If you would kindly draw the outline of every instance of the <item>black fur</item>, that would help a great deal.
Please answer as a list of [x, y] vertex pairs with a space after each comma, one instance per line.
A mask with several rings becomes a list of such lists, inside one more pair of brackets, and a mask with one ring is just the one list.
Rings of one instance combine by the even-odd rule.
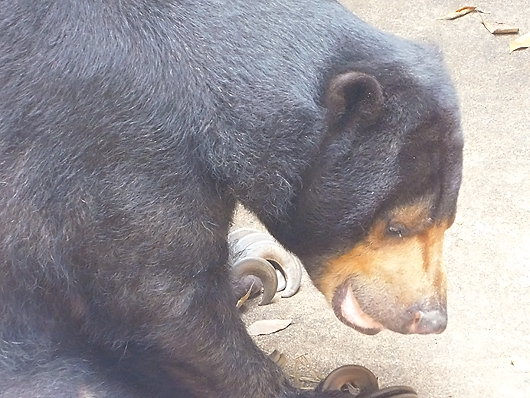
[[[0, 397], [72, 397], [79, 392], [98, 397], [256, 397], [333, 396], [329, 393], [298, 393], [289, 385], [279, 369], [253, 344], [237, 314], [227, 272], [227, 234], [236, 200], [253, 210], [277, 238], [310, 263], [309, 272], [318, 273], [319, 259], [336, 254], [357, 242], [380, 210], [432, 190], [439, 198], [439, 213], [453, 214], [460, 179], [461, 145], [455, 95], [436, 51], [387, 35], [363, 23], [332, 0], [209, 0], [111, 0], [0, 0]], [[325, 103], [332, 78], [348, 70], [367, 74], [381, 87], [382, 103], [371, 118], [370, 90], [353, 95], [342, 108]]]

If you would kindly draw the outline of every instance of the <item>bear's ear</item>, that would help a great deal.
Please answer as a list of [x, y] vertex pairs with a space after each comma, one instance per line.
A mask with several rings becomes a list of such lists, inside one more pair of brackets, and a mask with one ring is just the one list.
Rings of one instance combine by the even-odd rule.
[[334, 126], [338, 125], [344, 127], [352, 125], [352, 123], [370, 124], [376, 120], [380, 114], [384, 100], [382, 88], [375, 77], [367, 74], [353, 71], [349, 71], [335, 76], [330, 83], [326, 93], [326, 100], [325, 104], [328, 111], [329, 123]]

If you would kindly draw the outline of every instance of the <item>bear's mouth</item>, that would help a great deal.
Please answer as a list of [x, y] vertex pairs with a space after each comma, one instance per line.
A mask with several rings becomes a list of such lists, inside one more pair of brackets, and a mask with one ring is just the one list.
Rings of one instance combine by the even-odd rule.
[[337, 318], [347, 325], [364, 334], [370, 335], [374, 335], [386, 328], [379, 322], [363, 311], [354, 295], [350, 282], [346, 281], [335, 292], [332, 301], [332, 307]]

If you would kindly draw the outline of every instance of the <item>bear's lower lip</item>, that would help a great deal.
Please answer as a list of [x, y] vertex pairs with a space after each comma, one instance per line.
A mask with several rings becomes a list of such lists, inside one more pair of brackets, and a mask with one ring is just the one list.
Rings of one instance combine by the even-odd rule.
[[332, 307], [338, 319], [347, 325], [364, 334], [370, 335], [374, 335], [386, 328], [379, 322], [374, 319], [363, 311], [353, 293], [350, 282], [344, 282], [336, 291], [332, 300]]

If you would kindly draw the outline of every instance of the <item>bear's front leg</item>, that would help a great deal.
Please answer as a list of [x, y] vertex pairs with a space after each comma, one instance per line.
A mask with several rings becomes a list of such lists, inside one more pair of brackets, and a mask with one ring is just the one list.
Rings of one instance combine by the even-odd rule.
[[234, 294], [224, 266], [195, 274], [189, 278], [178, 277], [162, 279], [152, 274], [149, 278], [133, 278], [141, 283], [135, 291], [122, 287], [113, 291], [128, 291], [129, 297], [120, 304], [127, 313], [116, 307], [116, 324], [127, 325], [123, 330], [134, 330], [127, 341], [123, 340], [112, 348], [116, 361], [116, 365], [126, 377], [142, 381], [143, 386], [152, 385], [152, 393], [156, 396], [170, 397], [177, 393], [181, 396], [183, 390], [189, 392], [189, 397], [212, 398], [252, 397], [257, 398], [284, 398], [295, 397], [320, 398], [349, 396], [339, 392], [300, 392], [290, 385], [282, 370], [257, 347], [249, 336], [234, 304]]

